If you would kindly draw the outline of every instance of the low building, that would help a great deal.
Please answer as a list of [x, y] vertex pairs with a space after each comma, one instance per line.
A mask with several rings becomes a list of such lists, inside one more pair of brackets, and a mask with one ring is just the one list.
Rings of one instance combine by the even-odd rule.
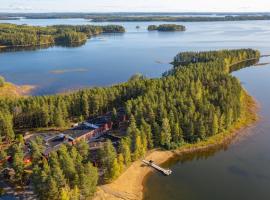
[[[89, 142], [89, 143], [97, 141], [101, 142], [100, 141], [100, 137], [105, 135], [109, 130], [113, 129], [112, 112], [109, 112], [105, 115], [101, 116], [90, 119], [81, 123], [74, 124], [72, 128], [65, 131], [61, 133], [47, 134], [38, 134], [44, 139], [45, 150], [44, 155], [47, 156], [53, 151], [57, 151], [62, 144], [66, 144], [75, 145], [78, 141], [85, 140]], [[117, 118], [114, 122], [118, 128], [120, 122], [126, 121], [126, 114], [124, 109], [118, 109], [117, 114]], [[26, 144], [30, 144], [30, 142], [36, 138], [36, 135], [31, 135], [26, 139]], [[111, 140], [115, 139], [108, 136]]]

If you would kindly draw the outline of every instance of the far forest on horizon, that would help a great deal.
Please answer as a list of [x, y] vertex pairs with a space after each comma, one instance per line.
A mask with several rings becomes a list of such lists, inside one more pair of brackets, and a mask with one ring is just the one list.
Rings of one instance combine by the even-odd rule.
[[113, 22], [144, 21], [156, 21], [179, 22], [189, 22], [224, 21], [234, 21], [257, 20], [270, 20], [270, 13], [264, 12], [210, 12], [185, 12], [181, 13], [169, 12], [123, 12], [99, 13], [94, 13], [58, 12], [60, 13], [54, 12], [56, 13], [0, 13], [0, 20], [18, 20], [22, 17], [29, 19], [55, 19], [78, 18], [90, 19], [96, 22]]

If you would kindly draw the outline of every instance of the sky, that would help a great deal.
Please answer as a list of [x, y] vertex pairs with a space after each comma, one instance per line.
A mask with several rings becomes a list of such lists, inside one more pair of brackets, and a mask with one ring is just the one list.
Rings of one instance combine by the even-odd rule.
[[0, 12], [270, 12], [270, 0], [0, 0]]

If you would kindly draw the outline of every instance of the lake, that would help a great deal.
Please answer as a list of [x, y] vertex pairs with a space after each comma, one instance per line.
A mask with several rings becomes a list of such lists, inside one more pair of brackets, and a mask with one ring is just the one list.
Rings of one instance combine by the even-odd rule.
[[[104, 34], [90, 39], [84, 46], [72, 48], [55, 47], [33, 51], [8, 52], [0, 54], [0, 74], [6, 77], [8, 81], [18, 84], [31, 84], [39, 86], [33, 94], [50, 94], [83, 87], [105, 86], [125, 81], [135, 73], [141, 73], [149, 77], [158, 77], [165, 71], [171, 67], [169, 63], [179, 51], [195, 51], [231, 48], [253, 48], [258, 49], [264, 54], [270, 54], [270, 21], [243, 21], [241, 22], [222, 22], [178, 23], [187, 26], [187, 31], [171, 33], [148, 32], [146, 29], [149, 24], [161, 24], [156, 22], [147, 23], [143, 22], [113, 23], [123, 25], [128, 31], [124, 34]], [[222, 148], [204, 152], [186, 155], [180, 158], [174, 158], [163, 165], [173, 170], [173, 174], [166, 177], [156, 172], [152, 173], [145, 182], [145, 199], [150, 200], [217, 200], [237, 200], [241, 199], [250, 200], [269, 200], [270, 196], [270, 122], [270, 65], [247, 68], [234, 73], [241, 81], [243, 85], [248, 91], [259, 103], [261, 120], [253, 127], [245, 132], [243, 137], [229, 145]], [[20, 21], [11, 21], [15, 23], [23, 23], [36, 25], [59, 24], [91, 24], [91, 22], [81, 19], [74, 19], [28, 20], [24, 19]], [[270, 62], [270, 57], [261, 59], [261, 62]], [[54, 73], [55, 70], [62, 70], [62, 73]], [[135, 29], [138, 24], [141, 29]]]
[[[44, 94], [51, 94], [84, 87], [102, 86], [106, 86], [125, 81], [131, 76], [136, 73], [141, 73], [149, 77], [158, 77], [165, 71], [171, 67], [169, 63], [179, 51], [193, 51], [226, 48], [238, 48], [247, 47], [258, 48], [266, 53], [269, 45], [268, 36], [270, 32], [270, 22], [266, 21], [248, 22], [230, 22], [178, 23], [183, 24], [188, 28], [186, 32], [165, 33], [155, 32], [148, 32], [146, 29], [149, 24], [160, 24], [157, 22], [152, 22], [148, 23], [144, 22], [110, 23], [92, 23], [88, 20], [82, 19], [20, 19], [22, 20], [0, 21], [2, 23], [8, 22], [12, 23], [38, 25], [69, 24], [118, 24], [122, 25], [126, 28], [127, 32], [123, 34], [105, 34], [89, 39], [85, 45], [76, 48], [54, 47], [45, 49], [14, 52], [0, 53], [0, 74], [4, 76], [9, 81], [18, 84], [28, 84], [38, 86], [33, 94], [37, 95]], [[138, 24], [141, 29], [135, 29]]]

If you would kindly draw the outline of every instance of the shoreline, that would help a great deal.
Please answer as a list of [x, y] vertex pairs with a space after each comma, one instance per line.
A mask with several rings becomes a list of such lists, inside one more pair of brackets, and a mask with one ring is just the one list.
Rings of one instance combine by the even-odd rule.
[[10, 97], [14, 98], [26, 96], [29, 96], [34, 89], [36, 89], [36, 86], [32, 85], [16, 85], [12, 83], [6, 81], [3, 87], [0, 87], [0, 96], [3, 97]]
[[[253, 97], [249, 96], [245, 90], [244, 91], [243, 116], [239, 121], [235, 123], [233, 127], [229, 130], [223, 133], [218, 134], [211, 137], [204, 141], [199, 142], [195, 144], [186, 144], [178, 149], [169, 151], [165, 151], [157, 149], [152, 150], [147, 153], [144, 159], [149, 160], [154, 160], [154, 162], [160, 165], [170, 160], [177, 156], [178, 157], [184, 154], [207, 150], [214, 148], [220, 147], [231, 144], [236, 138], [244, 136], [244, 134], [248, 129], [252, 128], [259, 119], [258, 114], [259, 105]], [[116, 180], [109, 184], [99, 186], [93, 199], [96, 200], [121, 200], [125, 199], [130, 200], [140, 200], [144, 198], [144, 186], [148, 176], [155, 171], [151, 168], [142, 164], [141, 159], [132, 163]]]

